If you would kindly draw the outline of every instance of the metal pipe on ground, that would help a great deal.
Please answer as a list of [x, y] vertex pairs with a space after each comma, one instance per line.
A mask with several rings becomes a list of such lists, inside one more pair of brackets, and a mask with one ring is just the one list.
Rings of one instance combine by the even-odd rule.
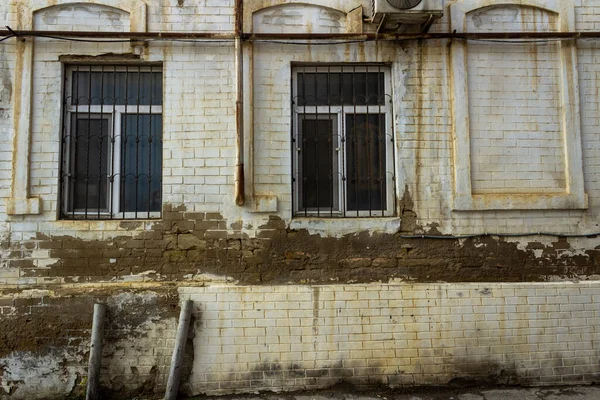
[[187, 341], [189, 326], [191, 318], [193, 302], [190, 299], [182, 303], [179, 320], [174, 351], [172, 357], [170, 371], [166, 390], [164, 400], [176, 400], [178, 394], [181, 375], [181, 369], [185, 352], [185, 346]]
[[92, 332], [88, 372], [88, 376], [86, 394], [86, 400], [99, 400], [98, 389], [100, 374], [102, 352], [102, 348], [104, 333], [104, 323], [106, 308], [105, 304], [94, 304], [94, 310]]

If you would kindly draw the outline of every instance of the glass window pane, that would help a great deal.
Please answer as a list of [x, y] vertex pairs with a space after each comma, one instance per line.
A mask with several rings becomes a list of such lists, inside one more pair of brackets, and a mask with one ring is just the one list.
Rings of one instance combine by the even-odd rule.
[[146, 68], [130, 67], [126, 69], [115, 67], [108, 66], [90, 71], [88, 66], [74, 71], [71, 90], [71, 98], [67, 101], [73, 105], [137, 105], [139, 100], [139, 105], [162, 105], [162, 73], [151, 71]]
[[161, 212], [162, 194], [162, 115], [136, 114], [129, 114], [122, 117], [121, 163], [123, 174], [121, 178], [121, 206], [123, 212]]
[[297, 90], [298, 96], [297, 103], [299, 106], [354, 105], [360, 106], [369, 105], [385, 105], [385, 99], [384, 72], [303, 72], [298, 74], [298, 85]]
[[346, 165], [347, 187], [347, 203], [349, 211], [385, 210], [387, 208], [385, 167], [386, 163], [385, 153], [385, 114], [348, 114], [346, 118]]
[[109, 147], [110, 139], [108, 135], [109, 129], [109, 118], [100, 119], [97, 115], [83, 116], [72, 115], [71, 127], [70, 154], [72, 173], [72, 205], [71, 209], [78, 211], [87, 211], [92, 213], [99, 210], [107, 210], [108, 190], [108, 183]]
[[301, 120], [301, 135], [299, 144], [301, 151], [300, 167], [301, 175], [300, 180], [301, 204], [303, 209], [315, 209], [320, 208], [329, 211], [334, 204], [333, 195], [334, 169], [333, 144], [333, 117], [326, 115], [314, 116], [304, 115]]

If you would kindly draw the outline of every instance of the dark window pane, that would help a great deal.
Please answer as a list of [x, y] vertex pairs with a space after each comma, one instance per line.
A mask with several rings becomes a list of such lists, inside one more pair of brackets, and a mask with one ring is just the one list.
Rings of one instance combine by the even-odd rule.
[[384, 86], [384, 72], [358, 72], [354, 73], [348, 72], [333, 72], [329, 73], [325, 72], [302, 72], [298, 74], [298, 96], [297, 103], [299, 106], [352, 105], [385, 105]]
[[73, 74], [72, 84], [71, 99], [71, 105], [85, 105], [89, 104], [89, 72], [85, 72], [75, 71]]
[[162, 105], [162, 73], [141, 69], [140, 73], [137, 67], [129, 67], [126, 71], [113, 67], [107, 66], [100, 70], [84, 70], [74, 71], [72, 82], [72, 97], [69, 102], [73, 105], [137, 105], [139, 100], [139, 105]]
[[121, 180], [121, 197], [122, 211], [129, 212], [161, 212], [162, 196], [161, 198], [162, 184], [162, 115], [134, 114], [129, 114], [122, 117], [122, 134], [121, 161], [123, 173]]
[[346, 118], [346, 147], [347, 203], [349, 211], [385, 210], [387, 206], [386, 202], [385, 151], [385, 114], [349, 114]]
[[72, 204], [71, 209], [78, 211], [87, 211], [91, 213], [99, 210], [107, 210], [108, 190], [108, 161], [110, 139], [108, 135], [109, 121], [106, 117], [101, 119], [96, 116], [80, 116], [72, 115], [70, 145], [70, 157], [72, 165]]
[[333, 133], [333, 120], [328, 118], [326, 114], [323, 118], [318, 119], [314, 116], [304, 116], [301, 120], [301, 136], [300, 140], [301, 156], [300, 164], [301, 176], [301, 191], [303, 208], [312, 209], [321, 208], [330, 210], [333, 205], [333, 183], [334, 179], [333, 164], [333, 145], [332, 141]]

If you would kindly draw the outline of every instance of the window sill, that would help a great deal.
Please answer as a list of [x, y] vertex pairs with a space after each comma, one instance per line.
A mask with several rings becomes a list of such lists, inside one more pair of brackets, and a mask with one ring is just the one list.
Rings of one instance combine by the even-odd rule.
[[372, 218], [368, 217], [360, 218], [328, 218], [306, 217], [294, 217], [290, 223], [289, 228], [295, 230], [306, 230], [311, 234], [317, 234], [323, 237], [339, 237], [360, 232], [394, 234], [400, 229], [401, 219], [398, 217], [382, 217]]

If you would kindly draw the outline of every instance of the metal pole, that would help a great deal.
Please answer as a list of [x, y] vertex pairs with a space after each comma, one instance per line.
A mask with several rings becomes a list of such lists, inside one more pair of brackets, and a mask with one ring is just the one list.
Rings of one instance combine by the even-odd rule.
[[86, 395], [86, 400], [99, 400], [98, 391], [102, 353], [102, 348], [104, 332], [104, 322], [106, 307], [104, 304], [95, 304], [94, 309], [92, 333], [90, 349], [90, 354], [88, 372], [88, 377]]
[[236, 79], [236, 166], [234, 179], [235, 185], [235, 203], [239, 206], [245, 205], [245, 182], [244, 159], [244, 122], [243, 71], [243, 44], [242, 40], [243, 26], [243, 0], [236, 0], [235, 7], [235, 57]]
[[176, 400], [179, 388], [179, 384], [181, 375], [181, 365], [183, 361], [191, 316], [193, 303], [191, 300], [187, 300], [182, 305], [179, 320], [177, 333], [175, 347], [172, 357], [168, 383], [164, 400]]

